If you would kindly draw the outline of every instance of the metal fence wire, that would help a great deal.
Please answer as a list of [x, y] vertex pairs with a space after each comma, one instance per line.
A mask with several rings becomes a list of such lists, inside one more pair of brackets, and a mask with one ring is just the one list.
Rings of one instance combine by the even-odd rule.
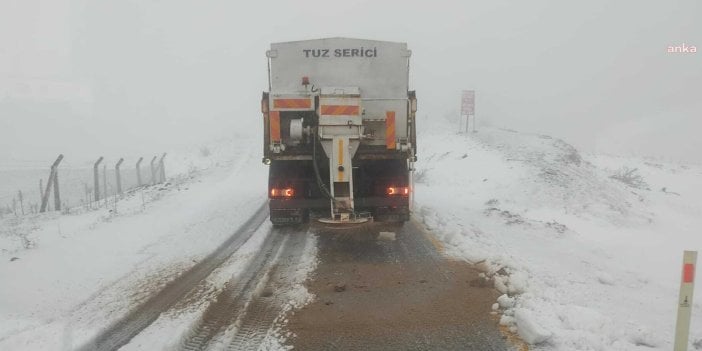
[[[95, 208], [101, 206], [105, 206], [104, 201], [105, 197], [114, 197], [119, 194], [118, 177], [122, 193], [126, 193], [141, 186], [145, 186], [165, 182], [165, 154], [149, 159], [142, 159], [137, 170], [138, 158], [125, 158], [119, 167], [119, 176], [116, 167], [120, 159], [103, 159], [98, 166], [98, 195], [101, 202], [96, 202], [94, 167], [87, 165], [74, 166], [68, 159], [61, 162], [56, 169], [58, 187], [60, 196], [60, 210], [66, 211], [80, 206]], [[40, 212], [42, 201], [47, 189], [51, 171], [48, 162], [41, 168], [35, 161], [28, 163], [0, 164], [0, 217], [26, 215]], [[46, 211], [57, 211], [54, 191], [53, 186], [48, 195]], [[152, 172], [152, 159], [154, 168]]]

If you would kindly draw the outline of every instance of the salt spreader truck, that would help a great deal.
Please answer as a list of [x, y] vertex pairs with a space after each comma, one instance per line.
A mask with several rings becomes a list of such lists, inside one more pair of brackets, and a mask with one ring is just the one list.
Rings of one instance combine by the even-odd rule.
[[269, 90], [263, 93], [261, 104], [264, 126], [263, 163], [269, 166], [268, 192], [271, 222], [276, 225], [304, 223], [311, 219], [332, 225], [349, 225], [371, 221], [388, 222], [403, 222], [409, 219], [412, 194], [412, 171], [416, 156], [416, 130], [415, 115], [417, 107], [415, 92], [408, 90], [410, 51], [405, 43], [344, 38], [321, 39], [275, 43], [267, 50]]

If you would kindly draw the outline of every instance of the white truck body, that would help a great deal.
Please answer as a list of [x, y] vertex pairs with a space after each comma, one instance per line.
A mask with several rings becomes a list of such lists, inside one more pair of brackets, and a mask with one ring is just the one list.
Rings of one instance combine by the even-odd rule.
[[[304, 87], [300, 84], [302, 77], [308, 77], [310, 82], [317, 88], [328, 87], [356, 87], [360, 90], [362, 111], [361, 115], [363, 120], [385, 121], [387, 110], [395, 111], [396, 137], [407, 138], [407, 94], [409, 87], [409, 60], [411, 52], [404, 43], [343, 38], [321, 39], [276, 43], [272, 43], [267, 55], [270, 60], [270, 93], [272, 97], [281, 96], [293, 96], [300, 93], [306, 93]], [[382, 134], [382, 130], [376, 131]]]
[[370, 218], [388, 221], [405, 221], [409, 219], [409, 200], [412, 188], [411, 173], [416, 156], [416, 97], [414, 91], [409, 91], [409, 61], [411, 54], [405, 43], [343, 38], [321, 39], [274, 43], [267, 52], [269, 76], [269, 90], [263, 94], [261, 107], [264, 119], [264, 163], [270, 165], [269, 188], [271, 220], [277, 224], [305, 222], [312, 212], [329, 208], [318, 220], [333, 224], [366, 223]]

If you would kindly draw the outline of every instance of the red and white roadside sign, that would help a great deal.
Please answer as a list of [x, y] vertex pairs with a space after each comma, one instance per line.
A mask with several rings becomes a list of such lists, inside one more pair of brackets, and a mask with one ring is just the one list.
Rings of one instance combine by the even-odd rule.
[[475, 111], [475, 90], [465, 90], [462, 92], [461, 109], [461, 114], [464, 116], [470, 116], [474, 115]]
[[678, 310], [678, 315], [676, 325], [674, 351], [686, 351], [688, 346], [690, 322], [693, 303], [694, 282], [697, 251], [684, 251], [682, 271]]

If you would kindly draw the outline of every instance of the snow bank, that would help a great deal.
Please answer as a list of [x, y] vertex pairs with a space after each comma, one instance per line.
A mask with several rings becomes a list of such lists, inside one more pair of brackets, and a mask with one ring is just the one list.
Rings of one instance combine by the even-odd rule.
[[[439, 121], [434, 121], [421, 135], [415, 187], [417, 216], [444, 242], [446, 254], [485, 266], [487, 275], [502, 294], [493, 307], [502, 314], [500, 323], [515, 331], [536, 350], [670, 350], [672, 346], [682, 250], [700, 250], [702, 243], [698, 232], [702, 225], [702, 188], [702, 167], [657, 163], [646, 160], [599, 155], [583, 155], [565, 142], [548, 136], [519, 133], [511, 130], [487, 129], [461, 136]], [[694, 302], [691, 341], [702, 340], [702, 306]], [[624, 182], [615, 175], [632, 169], [646, 184]]]
[[75, 348], [83, 343], [211, 252], [263, 203], [261, 189], [265, 189], [266, 169], [260, 162], [257, 149], [250, 147], [259, 144], [248, 137], [213, 146], [208, 154], [198, 149], [186, 154], [171, 153], [166, 168], [170, 182], [129, 193], [115, 205], [91, 211], [72, 211], [69, 215], [46, 214], [0, 223], [0, 306], [0, 349], [33, 349], [50, 350]]

